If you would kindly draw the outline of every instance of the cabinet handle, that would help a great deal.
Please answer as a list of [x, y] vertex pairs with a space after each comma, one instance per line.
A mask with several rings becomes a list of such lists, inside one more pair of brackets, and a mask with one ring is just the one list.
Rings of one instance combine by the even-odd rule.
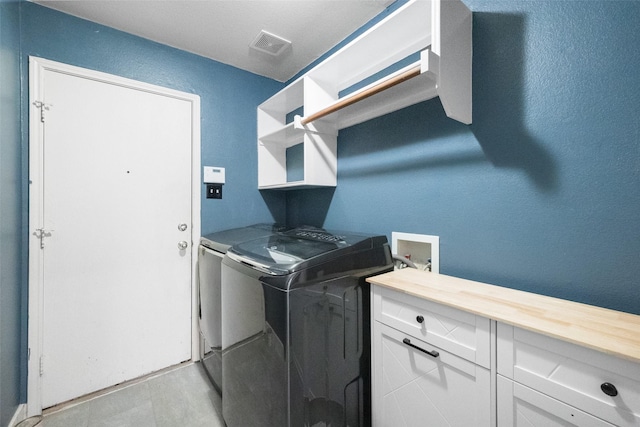
[[613, 397], [618, 395], [618, 393], [617, 388], [613, 384], [606, 382], [601, 385], [601, 390], [606, 394]]
[[416, 321], [421, 324], [424, 322], [424, 317], [422, 315], [418, 315], [416, 318]]
[[403, 343], [411, 347], [429, 355], [435, 358], [439, 357], [439, 352], [435, 351], [436, 350], [429, 351], [421, 348], [411, 343], [411, 341], [407, 338], [403, 338]]

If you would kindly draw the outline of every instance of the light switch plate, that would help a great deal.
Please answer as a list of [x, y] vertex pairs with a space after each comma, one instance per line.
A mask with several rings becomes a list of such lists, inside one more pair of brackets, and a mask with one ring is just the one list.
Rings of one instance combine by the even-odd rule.
[[209, 199], [222, 199], [222, 184], [207, 184], [206, 187], [206, 198]]

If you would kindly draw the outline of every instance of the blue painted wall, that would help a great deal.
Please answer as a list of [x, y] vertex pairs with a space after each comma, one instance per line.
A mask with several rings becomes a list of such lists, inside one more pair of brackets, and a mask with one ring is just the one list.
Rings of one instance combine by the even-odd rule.
[[[474, 12], [474, 125], [466, 126], [446, 118], [437, 99], [340, 131], [338, 185], [336, 189], [283, 192], [256, 190], [255, 107], [283, 85], [265, 78], [25, 2], [21, 4], [22, 30], [15, 1], [0, 0], [2, 119], [0, 130], [2, 265], [0, 309], [1, 346], [0, 425], [11, 416], [17, 402], [26, 398], [26, 320], [27, 108], [22, 106], [23, 142], [19, 134], [18, 32], [22, 34], [22, 66], [30, 54], [201, 95], [202, 109], [202, 164], [227, 167], [223, 200], [203, 200], [202, 233], [253, 223], [273, 220], [387, 234], [398, 231], [440, 235], [441, 239], [441, 272], [640, 314], [640, 296], [636, 285], [640, 272], [640, 95], [640, 33], [640, 1], [524, 1], [464, 0]], [[22, 395], [17, 396], [17, 381], [16, 354], [20, 354]], [[15, 307], [22, 286], [22, 313]], [[27, 72], [23, 67], [21, 76], [26, 86]], [[17, 332], [21, 313], [22, 333]]]
[[521, 1], [463, 0], [474, 13], [474, 105], [473, 125], [466, 126], [446, 118], [437, 98], [339, 132], [337, 189], [289, 192], [288, 196], [288, 222], [387, 234], [396, 231], [440, 235], [441, 273], [640, 314], [640, 119], [640, 30], [640, 1]]
[[20, 30], [19, 5], [17, 1], [0, 0], [0, 426], [6, 426], [14, 414], [20, 401], [21, 313], [21, 261], [20, 256], [22, 244], [21, 227], [22, 227], [21, 174], [20, 94]]

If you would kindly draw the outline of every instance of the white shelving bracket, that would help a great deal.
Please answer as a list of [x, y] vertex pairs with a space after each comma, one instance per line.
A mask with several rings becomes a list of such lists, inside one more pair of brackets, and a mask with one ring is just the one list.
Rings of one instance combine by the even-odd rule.
[[434, 44], [434, 49], [440, 56], [438, 79], [438, 95], [442, 103], [447, 116], [465, 124], [471, 124], [472, 120], [472, 12], [459, 0], [443, 0], [433, 4], [437, 7], [439, 16], [437, 20], [439, 28], [439, 37]]
[[426, 75], [431, 78], [438, 83], [438, 79], [440, 66], [440, 58], [430, 47], [420, 52], [421, 64], [421, 73]]

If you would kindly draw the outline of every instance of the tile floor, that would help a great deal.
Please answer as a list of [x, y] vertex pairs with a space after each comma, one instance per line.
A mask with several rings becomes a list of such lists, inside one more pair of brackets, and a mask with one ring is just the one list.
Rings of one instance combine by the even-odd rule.
[[220, 396], [211, 385], [200, 363], [189, 363], [168, 371], [99, 396], [76, 404], [70, 404], [61, 409], [45, 411], [44, 417], [37, 427], [188, 427], [224, 427]]

